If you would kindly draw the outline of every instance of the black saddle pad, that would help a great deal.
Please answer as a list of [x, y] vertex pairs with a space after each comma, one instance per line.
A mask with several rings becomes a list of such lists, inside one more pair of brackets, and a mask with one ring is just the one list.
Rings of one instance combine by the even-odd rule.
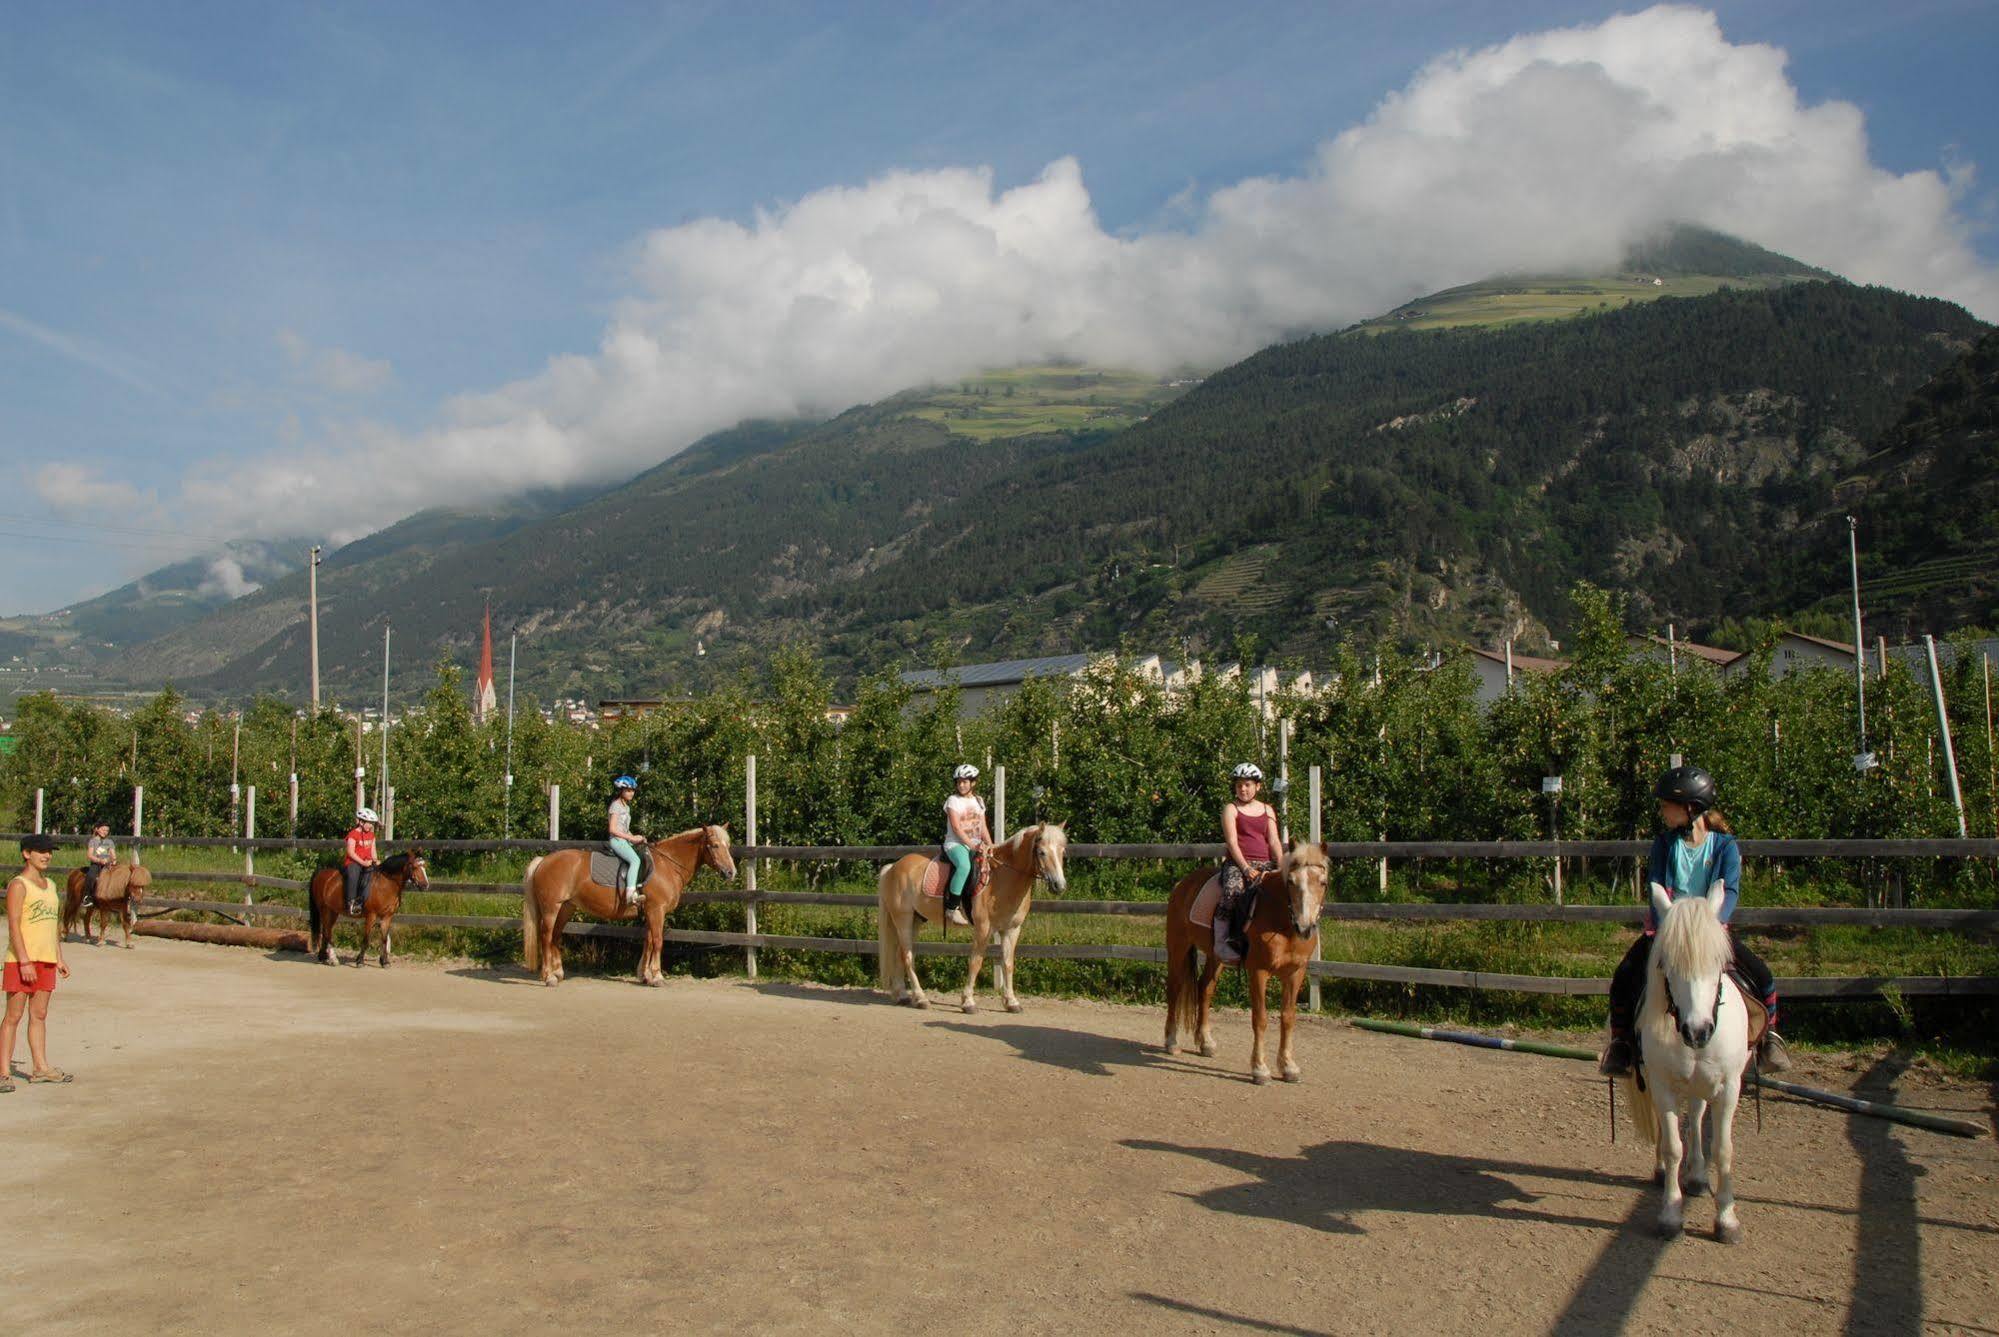
[[[607, 848], [592, 851], [590, 862], [590, 877], [592, 881], [614, 890], [623, 891], [625, 866], [622, 860]], [[643, 887], [650, 878], [654, 867], [654, 861], [650, 848], [644, 845], [634, 845], [640, 861], [638, 884]]]

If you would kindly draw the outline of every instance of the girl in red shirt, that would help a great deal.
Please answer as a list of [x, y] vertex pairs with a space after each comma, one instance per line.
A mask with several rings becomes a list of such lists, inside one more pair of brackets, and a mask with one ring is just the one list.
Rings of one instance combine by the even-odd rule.
[[356, 916], [362, 914], [368, 871], [378, 864], [375, 845], [375, 827], [379, 817], [371, 808], [363, 807], [357, 811], [357, 825], [346, 834], [343, 866], [347, 915]]

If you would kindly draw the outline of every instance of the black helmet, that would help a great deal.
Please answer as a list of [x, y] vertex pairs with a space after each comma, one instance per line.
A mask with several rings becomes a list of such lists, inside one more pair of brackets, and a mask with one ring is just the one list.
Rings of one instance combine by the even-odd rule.
[[1664, 773], [1656, 784], [1654, 792], [1655, 798], [1684, 805], [1696, 816], [1714, 807], [1716, 799], [1716, 786], [1712, 776], [1700, 767], [1682, 765], [1671, 769]]

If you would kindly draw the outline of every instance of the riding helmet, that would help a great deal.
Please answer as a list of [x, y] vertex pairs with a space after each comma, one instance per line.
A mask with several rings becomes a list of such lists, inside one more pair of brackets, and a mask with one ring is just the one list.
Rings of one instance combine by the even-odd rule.
[[379, 823], [380, 819], [378, 815], [372, 808], [364, 806], [357, 810], [357, 822]]
[[635, 793], [638, 786], [636, 781], [631, 775], [621, 775], [613, 781], [613, 790], [628, 789]]
[[954, 770], [953, 777], [954, 781], [965, 779], [977, 780], [981, 772], [976, 766], [969, 764], [961, 764]]
[[1684, 765], [1670, 769], [1662, 775], [1655, 787], [1654, 798], [1681, 804], [1697, 815], [1712, 808], [1716, 800], [1716, 786], [1713, 777], [1705, 770], [1694, 766]]
[[1255, 763], [1245, 762], [1236, 766], [1232, 773], [1232, 780], [1251, 780], [1261, 783], [1265, 775]]

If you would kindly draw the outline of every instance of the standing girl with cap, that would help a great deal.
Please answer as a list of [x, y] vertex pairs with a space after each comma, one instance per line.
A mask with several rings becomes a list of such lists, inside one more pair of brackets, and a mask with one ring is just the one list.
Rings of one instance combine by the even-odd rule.
[[71, 1075], [49, 1064], [46, 1051], [46, 1022], [57, 979], [70, 974], [62, 953], [59, 896], [47, 873], [56, 846], [49, 836], [37, 833], [22, 839], [23, 868], [8, 884], [5, 895], [8, 939], [4, 968], [5, 1013], [0, 1025], [0, 1093], [14, 1090], [12, 1062], [19, 1025], [24, 1013], [28, 1018], [28, 1044], [32, 1065], [30, 1083], [67, 1083]]

